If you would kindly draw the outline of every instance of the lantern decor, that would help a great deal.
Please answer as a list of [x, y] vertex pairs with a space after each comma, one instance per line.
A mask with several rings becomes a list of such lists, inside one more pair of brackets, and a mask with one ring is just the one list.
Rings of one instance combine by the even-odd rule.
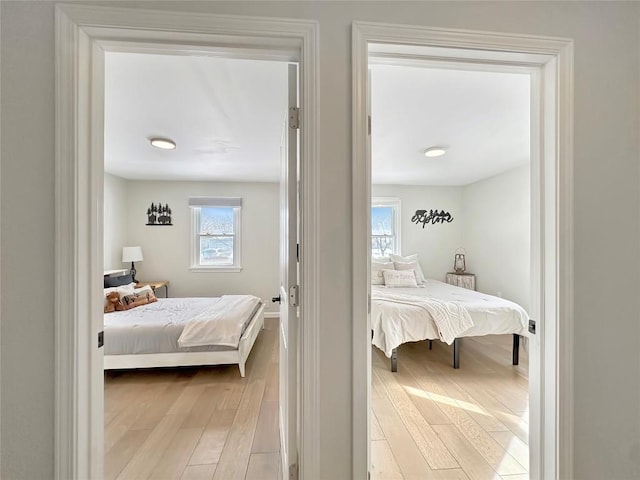
[[412, 223], [421, 224], [423, 229], [428, 223], [434, 224], [441, 223], [450, 223], [454, 220], [450, 213], [443, 210], [439, 212], [436, 208], [436, 210], [417, 210], [411, 219]]
[[147, 210], [147, 221], [146, 225], [151, 226], [172, 226], [172, 220], [171, 216], [172, 212], [168, 204], [162, 205], [161, 203], [155, 204], [153, 202]]
[[454, 269], [455, 273], [460, 274], [464, 273], [466, 269], [465, 258], [466, 250], [463, 248], [458, 248], [455, 253], [454, 260]]

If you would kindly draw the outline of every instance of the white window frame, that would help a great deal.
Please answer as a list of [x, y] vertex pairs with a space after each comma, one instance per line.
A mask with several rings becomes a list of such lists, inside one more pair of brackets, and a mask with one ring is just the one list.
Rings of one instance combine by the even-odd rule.
[[[237, 197], [193, 197], [189, 199], [189, 205], [191, 212], [191, 217], [190, 242], [191, 246], [190, 253], [190, 266], [189, 270], [195, 272], [206, 272], [227, 273], [239, 272], [242, 270], [241, 255], [241, 221], [242, 199]], [[234, 263], [230, 265], [200, 265], [200, 216], [202, 208], [220, 208], [222, 207], [226, 208], [233, 207], [233, 215], [234, 229], [233, 255]]]
[[[371, 210], [375, 207], [389, 207], [393, 208], [392, 228], [394, 233], [395, 238], [393, 251], [391, 253], [398, 255], [402, 254], [401, 253], [401, 199], [397, 197], [373, 197], [371, 203]], [[373, 258], [373, 228], [371, 228], [370, 238], [371, 240], [371, 255]]]

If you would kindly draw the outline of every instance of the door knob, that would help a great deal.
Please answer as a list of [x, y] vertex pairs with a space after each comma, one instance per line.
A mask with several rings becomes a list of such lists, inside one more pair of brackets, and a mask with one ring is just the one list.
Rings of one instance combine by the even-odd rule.
[[275, 297], [272, 297], [272, 302], [275, 303], [280, 303], [281, 301], [281, 296], [279, 295]]

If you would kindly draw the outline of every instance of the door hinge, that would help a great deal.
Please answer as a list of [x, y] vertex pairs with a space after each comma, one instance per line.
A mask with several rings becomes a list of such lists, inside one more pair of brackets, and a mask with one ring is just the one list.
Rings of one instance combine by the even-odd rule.
[[368, 126], [367, 124], [368, 134], [371, 135], [372, 124], [371, 121], [371, 115], [368, 115], [368, 121], [367, 119]]
[[294, 129], [299, 129], [300, 117], [300, 111], [299, 107], [290, 107], [289, 110], [289, 128]]
[[289, 479], [292, 480], [298, 480], [299, 473], [298, 464], [299, 463], [296, 463], [289, 466]]
[[296, 245], [296, 259], [299, 264], [300, 261], [300, 245], [298, 242]]
[[535, 334], [536, 332], [536, 322], [533, 320], [529, 320], [528, 325], [528, 330], [531, 334]]
[[290, 306], [297, 307], [299, 306], [299, 287], [298, 285], [294, 285], [289, 287], [289, 302]]
[[100, 348], [104, 346], [104, 331], [100, 331], [99, 333], [98, 331], [98, 348]]

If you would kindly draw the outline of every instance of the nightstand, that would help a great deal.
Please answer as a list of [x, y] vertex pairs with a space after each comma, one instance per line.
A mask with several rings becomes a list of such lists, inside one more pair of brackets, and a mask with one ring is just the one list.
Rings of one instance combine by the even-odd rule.
[[155, 294], [156, 289], [164, 287], [165, 289], [165, 298], [168, 298], [168, 286], [170, 282], [168, 281], [163, 280], [161, 281], [140, 281], [136, 283], [136, 288], [140, 288], [146, 286], [150, 286], [154, 292]]
[[448, 272], [446, 275], [446, 283], [475, 291], [476, 287], [475, 274], [469, 273], [464, 273]]

